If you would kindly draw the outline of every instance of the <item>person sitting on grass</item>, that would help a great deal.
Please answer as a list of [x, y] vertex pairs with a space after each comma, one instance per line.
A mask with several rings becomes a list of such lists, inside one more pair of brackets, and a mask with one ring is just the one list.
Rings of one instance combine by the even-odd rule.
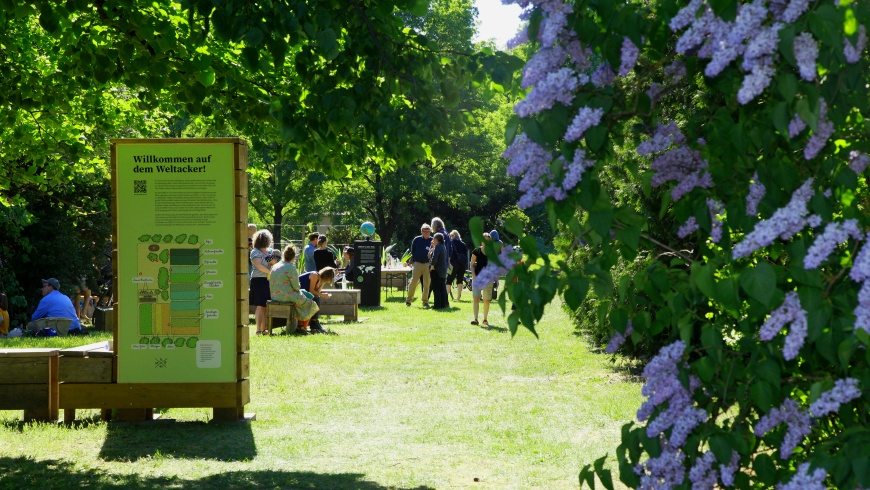
[[[28, 325], [28, 329], [37, 332], [43, 328], [51, 327], [51, 321], [64, 324], [69, 321], [68, 335], [80, 335], [84, 333], [71, 299], [59, 291], [60, 287], [59, 281], [56, 278], [42, 279], [42, 297], [36, 310], [33, 315], [32, 320]], [[64, 332], [57, 332], [61, 334]]]
[[[301, 288], [307, 291], [313, 295], [315, 301], [319, 307], [321, 298], [330, 298], [331, 294], [322, 292], [323, 288], [333, 283], [335, 276], [335, 269], [331, 267], [325, 267], [317, 272], [306, 272], [299, 276]], [[310, 329], [312, 333], [326, 333], [319, 321], [319, 311], [311, 318]]]
[[[282, 261], [272, 266], [270, 277], [270, 292], [272, 301], [292, 303], [296, 308], [296, 315], [299, 323], [297, 329], [307, 332], [310, 319], [320, 310], [316, 302], [303, 294], [298, 271], [295, 264], [297, 255], [294, 245], [288, 245], [283, 249]], [[288, 325], [287, 332], [293, 332], [294, 326]]]

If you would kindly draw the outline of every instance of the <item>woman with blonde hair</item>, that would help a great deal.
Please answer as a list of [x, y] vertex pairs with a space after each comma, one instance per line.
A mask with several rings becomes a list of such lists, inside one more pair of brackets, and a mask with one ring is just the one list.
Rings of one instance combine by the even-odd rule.
[[[299, 322], [298, 329], [307, 331], [310, 319], [320, 310], [316, 302], [303, 294], [296, 265], [296, 250], [292, 244], [286, 246], [282, 255], [282, 261], [272, 267], [270, 279], [270, 293], [273, 301], [288, 302], [293, 304], [296, 308], [296, 315]], [[286, 331], [291, 332], [294, 326], [288, 325]]]
[[250, 253], [250, 259], [253, 267], [250, 278], [249, 299], [250, 305], [256, 307], [255, 314], [256, 334], [261, 335], [265, 332], [266, 308], [267, 303], [270, 299], [269, 278], [271, 267], [278, 261], [277, 257], [273, 256], [271, 247], [273, 240], [271, 233], [264, 229], [256, 232], [253, 237], [253, 247]]

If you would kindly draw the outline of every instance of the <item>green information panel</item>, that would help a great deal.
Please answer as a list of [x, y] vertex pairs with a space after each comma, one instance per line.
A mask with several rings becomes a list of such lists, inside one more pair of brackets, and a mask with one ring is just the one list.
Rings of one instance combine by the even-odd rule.
[[115, 242], [118, 252], [118, 300], [116, 306], [118, 317], [118, 381], [124, 383], [230, 382], [235, 380], [236, 340], [235, 252], [236, 248], [234, 202], [234, 144], [225, 142], [186, 143], [133, 140], [115, 142], [116, 230]]

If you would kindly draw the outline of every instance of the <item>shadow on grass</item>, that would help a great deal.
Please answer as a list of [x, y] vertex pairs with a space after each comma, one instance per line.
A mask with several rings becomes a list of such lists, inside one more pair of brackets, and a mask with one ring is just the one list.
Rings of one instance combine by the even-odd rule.
[[484, 325], [482, 324], [478, 327], [483, 330], [500, 332], [501, 333], [506, 333], [510, 331], [507, 327], [502, 327], [490, 325]]
[[224, 461], [243, 461], [255, 459], [257, 452], [250, 424], [220, 424], [200, 422], [157, 422], [145, 424], [108, 424], [106, 439], [99, 453], [100, 458], [107, 461], [135, 462], [140, 459], [152, 459], [157, 454], [174, 458], [205, 459]]
[[[397, 487], [386, 487], [364, 479], [365, 475], [352, 473], [332, 474], [286, 471], [243, 471], [227, 472], [193, 480], [159, 476], [108, 473], [95, 469], [79, 470], [71, 462], [51, 460], [38, 461], [25, 457], [1, 457], [0, 462], [0, 489], [39, 488], [91, 488], [100, 489], [155, 488], [216, 489], [258, 489], [262, 488], [291, 489], [297, 488], [316, 489], [347, 489], [378, 490]], [[431, 490], [431, 487], [419, 486], [403, 490]]]

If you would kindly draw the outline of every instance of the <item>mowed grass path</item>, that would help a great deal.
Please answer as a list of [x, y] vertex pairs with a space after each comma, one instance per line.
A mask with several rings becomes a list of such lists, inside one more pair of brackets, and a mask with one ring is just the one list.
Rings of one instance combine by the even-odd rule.
[[[170, 488], [479, 488], [483, 489], [576, 488], [580, 466], [616, 449], [622, 423], [632, 419], [640, 402], [640, 384], [627, 382], [612, 370], [608, 355], [591, 354], [585, 342], [574, 335], [570, 320], [557, 304], [549, 308], [539, 327], [540, 339], [523, 329], [512, 339], [500, 309], [492, 308], [489, 327], [471, 325], [471, 296], [465, 296], [448, 311], [423, 310], [418, 304], [407, 309], [398, 297], [386, 298], [381, 308], [360, 310], [361, 323], [326, 323], [338, 335], [253, 337], [251, 350], [251, 402], [245, 410], [256, 414], [257, 421], [248, 424], [208, 424], [210, 409], [170, 409], [159, 412], [177, 422], [130, 426], [99, 423], [96, 411], [80, 411], [77, 426], [19, 423], [21, 412], [0, 412], [0, 488], [120, 488], [160, 486]], [[14, 346], [12, 338], [1, 345]]]

